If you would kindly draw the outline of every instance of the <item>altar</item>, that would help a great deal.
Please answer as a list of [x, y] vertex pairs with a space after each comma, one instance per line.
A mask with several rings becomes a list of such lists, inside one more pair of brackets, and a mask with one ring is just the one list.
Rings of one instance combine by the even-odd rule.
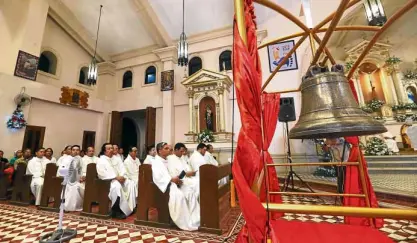
[[228, 109], [227, 97], [229, 96], [231, 87], [233, 83], [227, 74], [202, 69], [182, 81], [182, 83], [186, 88], [189, 100], [189, 132], [185, 134], [186, 138], [186, 143], [193, 144], [198, 143], [198, 136], [202, 131], [212, 134], [214, 140], [209, 143], [217, 143], [216, 147], [229, 147], [233, 137], [232, 132], [226, 129], [226, 117], [230, 117], [227, 113]]

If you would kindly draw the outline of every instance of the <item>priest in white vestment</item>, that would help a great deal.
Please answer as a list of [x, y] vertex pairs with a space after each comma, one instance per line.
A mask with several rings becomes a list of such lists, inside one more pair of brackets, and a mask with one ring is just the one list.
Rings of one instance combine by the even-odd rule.
[[47, 148], [45, 151], [45, 157], [53, 163], [56, 164], [57, 162], [56, 158], [53, 157], [53, 149], [51, 148]]
[[190, 165], [193, 171], [197, 171], [197, 175], [198, 175], [199, 167], [207, 163], [205, 158], [204, 156], [206, 152], [207, 148], [207, 146], [203, 143], [199, 143], [201, 144], [198, 144], [197, 148], [193, 153], [190, 158]]
[[175, 177], [180, 175], [183, 170], [186, 174], [182, 180], [183, 184], [181, 185], [181, 189], [187, 197], [187, 193], [191, 193], [199, 199], [199, 192], [200, 190], [199, 179], [196, 175], [196, 172], [191, 170], [191, 167], [186, 164], [184, 160], [181, 159], [185, 152], [185, 145], [182, 143], [177, 143], [174, 147], [174, 154], [167, 156], [168, 164], [168, 172], [170, 173], [171, 177]]
[[31, 175], [32, 175], [32, 179], [30, 187], [32, 193], [35, 197], [35, 204], [36, 206], [40, 205], [42, 191], [44, 180], [45, 170], [45, 166], [43, 166], [47, 163], [44, 161], [44, 157], [45, 149], [43, 148], [39, 148], [36, 152], [36, 157], [33, 157], [28, 163], [26, 171], [26, 174]]
[[[57, 161], [56, 163], [58, 167], [59, 167], [63, 159], [67, 156], [71, 155], [71, 147], [72, 147], [71, 145], [67, 145], [64, 149], [63, 151], [64, 153]], [[58, 173], [57, 176], [60, 176]]]
[[97, 169], [98, 177], [103, 180], [112, 180], [109, 194], [109, 198], [112, 202], [112, 217], [124, 219], [131, 214], [136, 206], [136, 190], [133, 182], [127, 178], [126, 174], [126, 170], [119, 156], [113, 156], [119, 151], [114, 149], [114, 148], [110, 143], [105, 143], [102, 147], [99, 160], [97, 162]]
[[[65, 202], [64, 207], [65, 211], [82, 211], [83, 206], [84, 192], [84, 186], [82, 186], [80, 181], [81, 177], [81, 171], [82, 169], [80, 153], [80, 145], [73, 145], [71, 148], [71, 155], [67, 155], [62, 161], [58, 169], [59, 174], [65, 176], [65, 172], [70, 170], [70, 173], [69, 173], [65, 191]], [[69, 170], [71, 166], [73, 169]]]
[[152, 168], [153, 180], [162, 193], [169, 192], [169, 200], [168, 205], [171, 218], [176, 225], [181, 229], [190, 231], [197, 230], [200, 224], [200, 206], [198, 202], [198, 198], [188, 190], [183, 189], [183, 181], [177, 176], [171, 176], [167, 168], [166, 163], [167, 156], [170, 155], [171, 147], [165, 143], [159, 143], [156, 149], [158, 154], [152, 164]]
[[154, 161], [156, 154], [156, 150], [154, 146], [148, 146], [147, 149], [147, 156], [144, 161], [144, 164], [152, 164], [153, 160]]
[[86, 155], [82, 157], [81, 162], [81, 168], [82, 166], [81, 175], [81, 180], [84, 181], [87, 173], [87, 166], [92, 163], [96, 164], [98, 159], [98, 157], [94, 155], [95, 150], [94, 149], [93, 147], [89, 147], [88, 146]]
[[218, 166], [219, 164], [212, 154], [214, 150], [212, 145], [207, 145], [207, 150], [204, 154], [204, 158], [205, 158], [207, 164], [212, 164], [210, 165]]
[[132, 147], [130, 148], [129, 149], [129, 153], [125, 160], [124, 161], [124, 165], [126, 169], [126, 175], [129, 180], [133, 181], [136, 189], [136, 195], [138, 195], [138, 188], [139, 172], [139, 168], [141, 164], [138, 158], [137, 157], [137, 149], [136, 147]]

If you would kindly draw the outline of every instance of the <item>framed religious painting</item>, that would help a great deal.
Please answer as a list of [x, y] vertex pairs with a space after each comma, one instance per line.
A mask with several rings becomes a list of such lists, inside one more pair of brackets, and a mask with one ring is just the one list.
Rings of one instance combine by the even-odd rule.
[[37, 74], [38, 69], [39, 57], [30, 54], [20, 50], [17, 59], [14, 74], [15, 76], [20, 77], [34, 81], [36, 80]]
[[174, 70], [167, 70], [169, 71], [165, 71], [161, 72], [161, 91], [169, 91], [174, 89]]
[[[271, 73], [274, 71], [280, 62], [294, 46], [295, 45], [294, 40], [290, 40], [288, 41], [280, 42], [275, 44], [269, 45], [268, 44], [268, 48], [269, 68]], [[296, 52], [294, 52], [290, 57], [279, 70], [280, 71], [298, 70], [298, 66]]]

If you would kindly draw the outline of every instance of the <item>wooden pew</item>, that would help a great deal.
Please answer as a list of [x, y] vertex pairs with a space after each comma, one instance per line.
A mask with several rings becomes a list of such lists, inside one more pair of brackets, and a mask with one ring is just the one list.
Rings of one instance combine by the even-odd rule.
[[12, 204], [18, 205], [27, 206], [30, 204], [31, 197], [31, 193], [30, 186], [32, 179], [32, 175], [26, 175], [26, 164], [20, 163], [20, 165], [19, 163], [15, 172], [14, 184], [12, 194], [12, 198], [10, 202]]
[[7, 176], [4, 172], [5, 167], [6, 169], [5, 163], [1, 162], [0, 163], [0, 200], [7, 200], [7, 189], [9, 188], [10, 184], [7, 178]]
[[[172, 226], [169, 211], [168, 205], [169, 197], [169, 192], [162, 193], [157, 186], [153, 183], [152, 174], [152, 169], [151, 165], [144, 164], [140, 166], [139, 173], [139, 191], [136, 218], [134, 221], [136, 225], [137, 224], [156, 227], [170, 228]], [[158, 218], [157, 222], [149, 220], [149, 209], [156, 208], [158, 212]]]
[[201, 221], [199, 231], [210, 233], [221, 234], [222, 232], [220, 224], [222, 218], [230, 209], [230, 182], [219, 187], [218, 180], [230, 175], [231, 173], [231, 164], [222, 165], [218, 167], [213, 165], [206, 164], [199, 167], [200, 175], [200, 211]]
[[[102, 180], [98, 178], [98, 176], [95, 163], [92, 163], [87, 166], [87, 172], [86, 176], [84, 197], [83, 206], [83, 210], [80, 215], [102, 218], [110, 218], [110, 202], [109, 196], [108, 198], [111, 182], [111, 180]], [[93, 204], [95, 204], [98, 203], [99, 205], [98, 213], [93, 212]]]
[[[59, 208], [61, 203], [61, 199], [62, 185], [63, 179], [62, 177], [58, 177], [56, 176], [58, 167], [57, 165], [53, 163], [49, 163], [46, 167], [44, 179], [44, 182], [42, 190], [40, 206], [39, 208], [43, 210], [54, 211], [59, 211]], [[51, 198], [54, 198], [54, 202], [52, 207], [49, 207], [49, 203]]]

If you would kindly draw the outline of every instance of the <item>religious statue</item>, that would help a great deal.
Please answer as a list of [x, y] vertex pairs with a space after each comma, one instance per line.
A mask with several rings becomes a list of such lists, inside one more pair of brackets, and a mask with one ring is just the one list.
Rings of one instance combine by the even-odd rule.
[[412, 148], [412, 145], [411, 140], [407, 133], [407, 129], [413, 125], [413, 122], [411, 118], [407, 118], [404, 124], [401, 126], [400, 131], [401, 136], [404, 149], [405, 148]]
[[211, 107], [212, 106], [208, 105], [206, 107], [205, 117], [206, 123], [206, 128], [211, 131], [213, 131], [213, 113], [211, 109]]
[[409, 86], [407, 89], [408, 104], [409, 103], [415, 103], [415, 99], [413, 91]]

